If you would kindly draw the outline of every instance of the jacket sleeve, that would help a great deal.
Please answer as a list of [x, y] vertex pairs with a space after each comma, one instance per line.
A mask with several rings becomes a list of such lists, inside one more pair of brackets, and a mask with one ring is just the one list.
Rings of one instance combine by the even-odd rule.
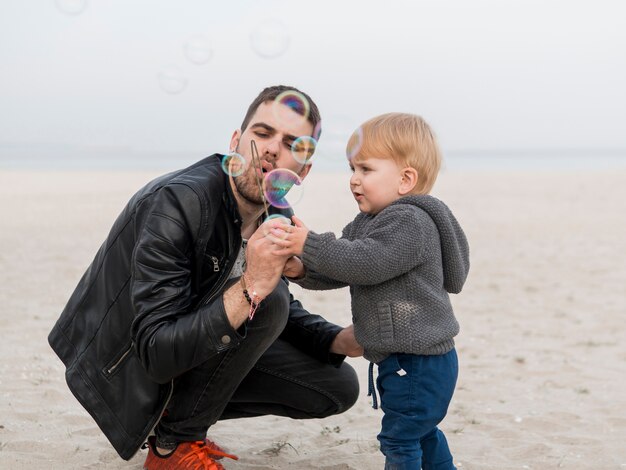
[[206, 305], [191, 309], [191, 293], [194, 244], [201, 226], [203, 209], [209, 211], [209, 221], [213, 221], [217, 214], [211, 213], [211, 208], [202, 208], [198, 195], [187, 185], [174, 184], [163, 188], [154, 196], [137, 236], [137, 241], [132, 256], [132, 269], [130, 293], [136, 316], [131, 328], [131, 336], [138, 355], [146, 371], [155, 382], [163, 383], [205, 361], [210, 357], [240, 343], [241, 337], [229, 324], [223, 304], [222, 295], [218, 295]]
[[325, 363], [338, 366], [343, 362], [345, 356], [329, 352], [333, 341], [337, 335], [343, 328], [326, 320], [319, 315], [310, 313], [303, 307], [301, 303], [290, 294], [290, 310], [287, 324], [280, 337], [288, 341], [301, 350]]
[[319, 274], [350, 285], [375, 285], [398, 276], [409, 271], [421, 262], [423, 249], [421, 241], [424, 237], [423, 222], [416, 211], [399, 206], [390, 206], [377, 215], [368, 228], [368, 232], [360, 238], [350, 239], [343, 237], [337, 240], [332, 232], [319, 234], [310, 231], [306, 240], [302, 260], [305, 267]]

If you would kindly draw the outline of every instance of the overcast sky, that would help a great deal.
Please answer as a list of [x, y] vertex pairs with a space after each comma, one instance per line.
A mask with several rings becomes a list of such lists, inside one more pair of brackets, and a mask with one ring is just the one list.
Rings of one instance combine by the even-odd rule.
[[238, 127], [248, 104], [264, 86], [278, 83], [294, 85], [311, 94], [321, 109], [324, 127], [320, 149], [334, 152], [333, 141], [344, 144], [349, 132], [363, 120], [386, 111], [406, 111], [422, 115], [432, 124], [445, 150], [563, 148], [626, 149], [626, 2], [619, 0], [509, 0], [284, 0], [231, 0], [0, 0], [0, 145], [73, 145], [125, 147], [136, 151], [197, 152], [202, 155], [226, 150], [232, 131]]

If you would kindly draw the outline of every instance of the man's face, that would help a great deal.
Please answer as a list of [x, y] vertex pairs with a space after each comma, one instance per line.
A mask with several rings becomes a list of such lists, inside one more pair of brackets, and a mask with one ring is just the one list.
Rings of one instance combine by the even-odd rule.
[[[259, 189], [257, 179], [262, 182], [267, 172], [277, 168], [288, 169], [298, 174], [302, 179], [307, 175], [311, 164], [305, 165], [292, 156], [291, 146], [294, 140], [301, 136], [310, 136], [313, 131], [313, 126], [308, 120], [295, 112], [289, 106], [269, 101], [260, 105], [243, 132], [238, 130], [232, 135], [230, 148], [243, 156], [246, 162], [247, 169], [239, 176], [234, 177], [235, 188], [240, 195], [249, 202], [261, 205], [263, 201]], [[255, 141], [259, 157], [260, 169], [252, 159], [251, 140]]]

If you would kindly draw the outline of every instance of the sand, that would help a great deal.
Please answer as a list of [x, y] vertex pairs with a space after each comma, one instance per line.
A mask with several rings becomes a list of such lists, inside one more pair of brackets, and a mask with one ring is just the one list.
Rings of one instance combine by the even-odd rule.
[[[456, 392], [442, 428], [446, 432], [459, 469], [626, 469], [626, 172], [474, 172], [462, 173], [444, 172], [432, 193], [447, 202], [465, 228], [471, 245], [472, 270], [464, 291], [452, 299], [462, 328], [456, 342], [460, 360], [460, 375]], [[4, 170], [0, 172], [0, 354], [0, 469], [51, 469], [118, 468], [141, 469], [146, 451], [141, 451], [129, 462], [122, 461], [65, 385], [63, 366], [47, 345], [47, 334], [129, 195], [159, 172], [37, 172]], [[219, 423], [210, 430], [210, 437], [240, 456], [239, 462], [226, 462], [227, 469], [381, 469], [384, 463], [375, 440], [382, 412], [372, 409], [365, 392], [367, 363], [362, 359], [350, 359], [360, 376], [362, 391], [356, 406], [342, 415], [321, 420], [295, 421], [276, 416]], [[298, 213], [312, 229], [337, 231], [355, 215], [356, 207], [347, 190], [347, 174], [315, 174], [315, 169], [306, 182]], [[311, 311], [325, 314], [328, 319], [344, 325], [350, 322], [348, 290], [321, 293], [293, 290]]]

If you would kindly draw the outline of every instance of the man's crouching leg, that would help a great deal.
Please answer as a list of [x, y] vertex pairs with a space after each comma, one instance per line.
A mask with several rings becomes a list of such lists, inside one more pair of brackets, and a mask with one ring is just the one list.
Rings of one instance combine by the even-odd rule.
[[161, 420], [155, 430], [157, 441], [158, 448], [174, 449], [179, 441], [204, 441], [208, 427], [216, 422], [222, 414], [223, 410], [240, 383], [268, 348], [273, 344], [285, 327], [289, 312], [289, 293], [286, 284], [280, 281], [274, 291], [261, 302], [252, 320], [246, 321], [237, 332], [241, 341], [239, 345], [214, 356], [199, 366], [175, 378], [173, 394], [167, 408], [167, 413]]
[[338, 365], [333, 365], [321, 361], [279, 337], [265, 352], [236, 390], [220, 419], [227, 419], [271, 415], [290, 417], [296, 419], [322, 418], [344, 412], [354, 405], [359, 395], [359, 386], [357, 374], [351, 366], [345, 362]]

